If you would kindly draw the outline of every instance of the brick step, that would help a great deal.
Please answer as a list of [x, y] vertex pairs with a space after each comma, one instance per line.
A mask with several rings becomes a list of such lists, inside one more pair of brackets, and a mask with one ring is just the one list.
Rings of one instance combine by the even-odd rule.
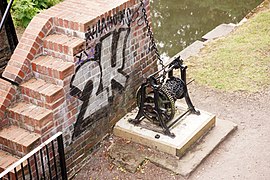
[[17, 126], [11, 125], [11, 126], [4, 128], [0, 131], [0, 144], [4, 145], [3, 146], [3, 149], [13, 154], [20, 156], [22, 156], [28, 153], [32, 150], [38, 145], [39, 145], [40, 141], [39, 141], [41, 136], [35, 133], [31, 132], [28, 131]]
[[28, 103], [24, 102], [18, 102], [14, 107], [10, 108], [9, 109], [9, 116], [10, 120], [13, 124], [28, 130], [35, 133], [42, 134], [42, 130], [47, 127], [50, 125], [48, 124], [53, 124], [52, 119], [53, 119], [53, 115], [52, 111], [45, 108], [40, 107], [33, 104]]
[[44, 54], [46, 55], [50, 55], [54, 57], [61, 58], [61, 59], [69, 61], [74, 62], [74, 56], [80, 52], [85, 49], [86, 44], [85, 40], [80, 38], [68, 36], [63, 34], [54, 34], [47, 36], [44, 40]]
[[[55, 14], [60, 11], [63, 13], [58, 13], [56, 16], [55, 21], [54, 21], [56, 26], [61, 28], [64, 34], [67, 30], [71, 30], [75, 31], [74, 35], [79, 35], [77, 34], [81, 32], [84, 33], [88, 30], [88, 28], [93, 26], [100, 18], [101, 21], [102, 17], [99, 15], [106, 14], [105, 16], [106, 20], [110, 17], [112, 17], [116, 15], [122, 11], [122, 12], [128, 8], [136, 4], [136, 2], [134, 1], [130, 1], [128, 2], [124, 0], [111, 1], [107, 1], [104, 3], [105, 1], [93, 1], [85, 3], [86, 2], [79, 2], [76, 0], [73, 0], [69, 1], [65, 1], [61, 4], [61, 8], [63, 8], [64, 6], [65, 12], [62, 12], [59, 6], [55, 6], [49, 9], [49, 13], [50, 12]], [[82, 9], [92, 9], [89, 11], [82, 11]], [[96, 9], [92, 7], [100, 7]], [[58, 28], [55, 29], [58, 30]], [[76, 8], [73, 7], [75, 6]], [[117, 6], [117, 11], [116, 9]]]
[[[0, 150], [0, 173], [2, 172], [10, 166], [19, 160], [19, 158], [14, 156], [7, 152], [3, 151]], [[15, 177], [15, 173], [13, 170], [10, 174], [11, 180], [16, 179]], [[16, 170], [18, 174], [20, 174], [21, 168], [21, 166], [18, 166], [17, 168], [16, 166]], [[23, 164], [24, 170], [27, 166], [27, 162], [24, 162]]]
[[23, 99], [24, 101], [32, 103], [38, 106], [44, 107], [51, 110], [59, 106], [56, 106], [63, 102], [64, 102], [64, 92], [63, 88], [57, 85], [45, 82], [45, 80], [32, 78], [28, 81], [20, 85]]
[[64, 61], [61, 59], [50, 56], [41, 56], [32, 61], [32, 68], [35, 73], [36, 77], [40, 78], [48, 82], [50, 82], [56, 84], [57, 84], [57, 81], [55, 80], [62, 80], [71, 75], [74, 74], [75, 69], [74, 66], [75, 66], [74, 63]]

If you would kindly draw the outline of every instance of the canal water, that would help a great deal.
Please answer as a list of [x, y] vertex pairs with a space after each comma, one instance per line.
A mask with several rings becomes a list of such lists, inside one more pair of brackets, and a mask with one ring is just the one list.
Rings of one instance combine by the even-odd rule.
[[262, 0], [189, 0], [150, 0], [154, 35], [157, 42], [158, 48], [163, 58], [166, 59], [173, 56], [195, 41], [201, 39], [203, 35], [215, 28], [217, 26], [223, 23], [237, 23], [243, 19], [248, 13], [262, 2]]

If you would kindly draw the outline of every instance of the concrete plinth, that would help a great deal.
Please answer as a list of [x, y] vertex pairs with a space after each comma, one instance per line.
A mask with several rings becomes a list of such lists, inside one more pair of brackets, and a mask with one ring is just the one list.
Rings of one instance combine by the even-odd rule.
[[[114, 130], [114, 135], [142, 144], [166, 153], [180, 157], [199, 139], [212, 128], [215, 124], [216, 119], [214, 115], [204, 111], [200, 110], [201, 114], [200, 115], [190, 114], [186, 115], [171, 128], [171, 132], [175, 133], [175, 138], [172, 138], [161, 133], [161, 129], [148, 122], [145, 118], [137, 127], [127, 121], [130, 119], [134, 119], [137, 113], [137, 108], [133, 112], [129, 113], [124, 117], [115, 125]], [[185, 112], [187, 108], [186, 106], [176, 101], [176, 113], [175, 118], [179, 117], [181, 113]], [[154, 137], [158, 134], [160, 136], [158, 139]]]

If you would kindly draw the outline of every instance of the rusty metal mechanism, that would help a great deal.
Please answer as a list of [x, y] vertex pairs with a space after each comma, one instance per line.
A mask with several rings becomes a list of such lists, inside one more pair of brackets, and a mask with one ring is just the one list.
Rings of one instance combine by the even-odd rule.
[[[139, 110], [135, 118], [136, 119], [130, 119], [129, 122], [136, 125], [140, 123], [144, 117], [163, 128], [164, 134], [174, 138], [176, 136], [170, 132], [170, 128], [180, 120], [184, 116], [188, 113], [200, 114], [199, 110], [196, 110], [191, 101], [188, 92], [186, 80], [186, 72], [187, 66], [183, 65], [183, 61], [178, 56], [174, 61], [167, 66], [165, 66], [165, 75], [169, 75], [168, 76], [165, 83], [161, 84], [160, 80], [164, 74], [159, 75], [159, 71], [151, 75], [147, 78], [146, 82], [141, 85], [137, 92], [137, 103]], [[175, 112], [175, 100], [184, 98], [188, 106], [187, 111], [183, 113], [176, 119], [172, 122], [169, 122], [174, 118]], [[173, 70], [177, 70], [175, 69], [179, 69], [181, 74], [181, 78], [173, 76]]]
[[[146, 23], [148, 30], [148, 36], [150, 36], [151, 44], [150, 50], [154, 50], [157, 57], [162, 68], [157, 72], [149, 76], [143, 84], [139, 88], [136, 95], [137, 101], [137, 106], [140, 107], [135, 119], [130, 119], [129, 122], [135, 125], [139, 124], [143, 120], [144, 116], [146, 118], [155, 124], [162, 127], [164, 134], [173, 138], [176, 136], [169, 129], [180, 120], [184, 116], [188, 113], [200, 114], [199, 110], [196, 110], [191, 101], [188, 92], [186, 80], [186, 72], [187, 66], [183, 65], [183, 60], [180, 59], [180, 56], [174, 59], [169, 65], [165, 66], [160, 56], [157, 48], [155, 42], [147, 17], [146, 10], [145, 11], [143, 0], [141, 0], [142, 11], [144, 14], [144, 19]], [[170, 121], [174, 118], [175, 112], [175, 100], [184, 98], [188, 106], [188, 109], [172, 122]], [[181, 76], [180, 78], [173, 75], [173, 70], [177, 69], [181, 70], [180, 71]]]

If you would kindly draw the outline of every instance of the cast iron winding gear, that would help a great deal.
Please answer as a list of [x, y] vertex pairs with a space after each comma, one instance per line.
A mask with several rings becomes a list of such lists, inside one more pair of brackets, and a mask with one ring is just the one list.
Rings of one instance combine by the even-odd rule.
[[[148, 77], [144, 83], [143, 82], [137, 91], [136, 99], [137, 97], [137, 105], [139, 109], [135, 119], [130, 119], [129, 122], [135, 125], [139, 124], [144, 118], [146, 118], [155, 124], [159, 125], [163, 130], [164, 134], [173, 138], [176, 136], [169, 129], [180, 120], [184, 116], [188, 113], [193, 113], [198, 115], [201, 113], [196, 110], [191, 101], [188, 93], [186, 79], [186, 72], [187, 66], [183, 65], [183, 60], [180, 59], [180, 56], [174, 59], [169, 65], [165, 66], [162, 60], [158, 51], [148, 19], [145, 7], [143, 0], [141, 0], [140, 8], [142, 8], [143, 17], [146, 24], [147, 30], [147, 34], [150, 38], [149, 50], [154, 51], [159, 63], [161, 66], [161, 70], [156, 72]], [[174, 118], [175, 112], [175, 100], [184, 98], [188, 106], [187, 111], [183, 113], [179, 116], [172, 122], [170, 121]], [[181, 70], [180, 71], [181, 76], [180, 78], [173, 76], [173, 70], [177, 69]]]

